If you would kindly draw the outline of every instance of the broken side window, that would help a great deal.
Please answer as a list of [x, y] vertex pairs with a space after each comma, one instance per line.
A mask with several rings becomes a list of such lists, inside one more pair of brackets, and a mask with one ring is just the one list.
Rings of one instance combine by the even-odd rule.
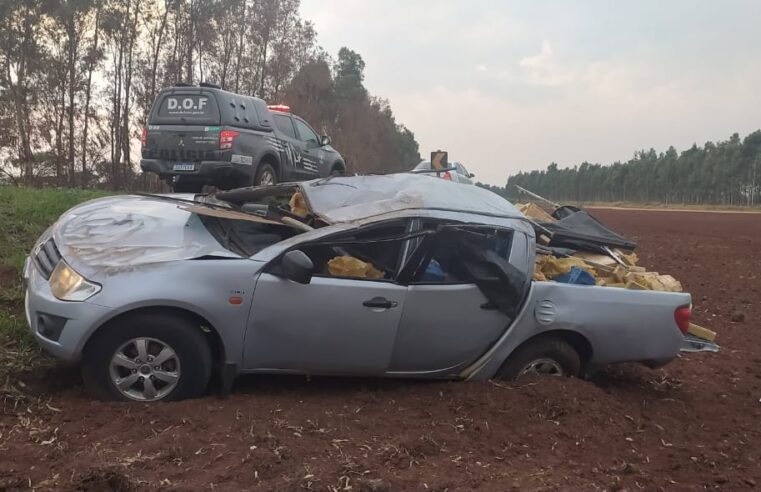
[[395, 222], [312, 243], [300, 246], [300, 248], [313, 262], [315, 275], [348, 278], [362, 278], [370, 280], [395, 280], [400, 266], [403, 245], [409, 237], [407, 230], [407, 221], [395, 221]]
[[450, 284], [476, 284], [489, 302], [483, 308], [491, 307], [500, 310], [514, 318], [526, 293], [530, 283], [526, 274], [510, 262], [510, 252], [515, 231], [487, 226], [460, 224], [447, 224], [432, 222], [421, 225], [423, 229], [435, 230], [434, 234], [425, 236], [409, 257], [409, 260], [400, 273], [400, 281], [423, 285]]
[[427, 241], [417, 238], [411, 240], [413, 245], [410, 262], [418, 261], [420, 262], [409, 275], [409, 283], [444, 283], [448, 284], [473, 283], [475, 280], [463, 261], [470, 256], [467, 248], [474, 247], [491, 252], [509, 262], [513, 231], [485, 226], [478, 226], [430, 221], [423, 221], [420, 230], [435, 232]]

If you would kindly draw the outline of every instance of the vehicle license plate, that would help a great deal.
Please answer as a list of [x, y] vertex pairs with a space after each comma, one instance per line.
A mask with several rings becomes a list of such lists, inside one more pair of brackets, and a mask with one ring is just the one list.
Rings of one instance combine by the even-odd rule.
[[193, 171], [194, 169], [194, 164], [192, 163], [175, 163], [173, 166], [173, 170], [176, 171]]

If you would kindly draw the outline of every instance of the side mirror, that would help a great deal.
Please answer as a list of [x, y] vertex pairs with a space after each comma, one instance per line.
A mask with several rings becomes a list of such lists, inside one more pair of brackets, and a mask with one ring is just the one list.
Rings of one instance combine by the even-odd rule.
[[312, 260], [301, 250], [293, 250], [286, 253], [281, 260], [281, 264], [284, 276], [290, 280], [302, 284], [308, 284], [311, 280], [314, 268]]
[[322, 135], [320, 138], [320, 145], [322, 146], [326, 146], [331, 144], [331, 138], [327, 135]]
[[473, 173], [471, 173], [467, 176], [470, 178], [474, 178], [475, 176], [475, 174]]

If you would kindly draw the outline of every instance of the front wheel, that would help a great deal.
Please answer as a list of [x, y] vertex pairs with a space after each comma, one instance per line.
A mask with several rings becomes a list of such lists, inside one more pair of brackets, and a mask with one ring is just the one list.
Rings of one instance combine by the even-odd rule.
[[270, 164], [265, 162], [261, 162], [258, 167], [254, 183], [255, 186], [268, 186], [273, 185], [277, 183], [277, 176], [274, 167]]
[[559, 338], [547, 336], [535, 339], [518, 348], [507, 360], [498, 373], [499, 379], [516, 380], [529, 375], [579, 376], [581, 365], [579, 354], [571, 345]]
[[200, 328], [184, 318], [164, 313], [144, 313], [120, 320], [96, 333], [87, 346], [83, 355], [82, 374], [87, 389], [96, 396], [105, 400], [130, 400], [146, 402], [178, 400], [199, 397], [205, 392], [212, 371], [212, 357], [210, 348]]

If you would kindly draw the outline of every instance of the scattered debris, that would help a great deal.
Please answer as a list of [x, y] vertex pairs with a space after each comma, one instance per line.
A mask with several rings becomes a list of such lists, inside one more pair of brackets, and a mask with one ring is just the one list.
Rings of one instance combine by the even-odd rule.
[[[549, 232], [553, 236], [539, 242], [544, 246], [538, 246], [533, 281], [556, 281], [592, 285], [591, 275], [596, 286], [671, 292], [683, 292], [682, 284], [673, 276], [650, 271], [638, 264], [638, 256], [633, 250], [637, 244], [612, 231], [596, 219], [579, 208], [559, 205], [523, 188], [517, 187], [520, 192], [553, 207], [552, 214], [533, 202], [515, 205], [526, 217], [537, 222], [537, 238]], [[690, 341], [699, 345], [702, 341], [715, 342], [716, 333], [693, 323], [689, 325], [688, 334], [695, 338]], [[740, 311], [734, 311], [729, 318], [734, 322], [744, 322], [745, 314]]]

